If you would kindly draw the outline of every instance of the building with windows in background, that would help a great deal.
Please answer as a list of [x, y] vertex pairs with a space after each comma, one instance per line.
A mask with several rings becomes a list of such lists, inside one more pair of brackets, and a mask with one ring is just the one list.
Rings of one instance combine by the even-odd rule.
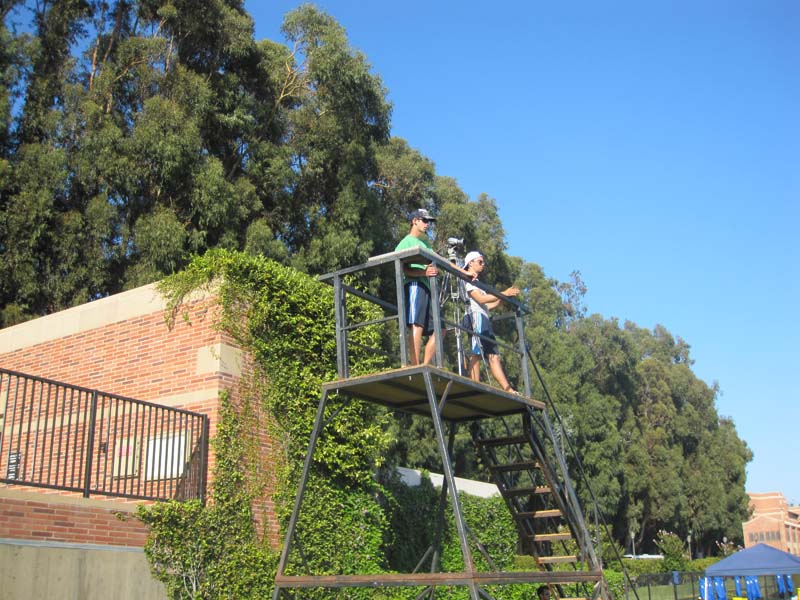
[[783, 494], [779, 492], [755, 493], [747, 492], [750, 499], [751, 518], [742, 525], [745, 545], [746, 549], [762, 542], [780, 550], [796, 555], [800, 555], [800, 506], [790, 506]]

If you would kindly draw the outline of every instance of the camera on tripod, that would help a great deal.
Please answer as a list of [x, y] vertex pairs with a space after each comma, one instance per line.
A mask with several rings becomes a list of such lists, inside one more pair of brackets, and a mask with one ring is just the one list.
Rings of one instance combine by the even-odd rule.
[[[444, 307], [448, 302], [451, 310], [448, 316], [457, 327], [449, 323], [447, 330], [455, 333], [458, 369], [459, 375], [465, 375], [466, 361], [463, 342], [462, 338], [464, 334], [463, 330], [458, 328], [462, 325], [466, 310], [466, 305], [470, 302], [466, 291], [465, 282], [448, 270], [444, 270], [439, 298], [439, 306]], [[463, 269], [464, 265], [463, 260], [465, 248], [465, 239], [455, 237], [448, 237], [446, 241], [448, 260], [455, 266]]]
[[[464, 286], [464, 282], [457, 277], [453, 277], [451, 273], [447, 272], [444, 276], [442, 284], [440, 299], [440, 307], [449, 299], [455, 301], [468, 302], [468, 297]], [[455, 266], [463, 268], [464, 238], [450, 237], [447, 240], [447, 256], [450, 262]]]
[[458, 256], [458, 250], [464, 251], [464, 238], [449, 237], [447, 240], [447, 255], [449, 260], [454, 263], [457, 263], [459, 259]]

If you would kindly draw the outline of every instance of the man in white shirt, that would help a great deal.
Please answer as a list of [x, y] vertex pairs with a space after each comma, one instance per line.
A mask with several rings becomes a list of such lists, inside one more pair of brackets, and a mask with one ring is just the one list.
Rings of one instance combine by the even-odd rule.
[[[517, 393], [509, 383], [502, 367], [488, 311], [497, 307], [503, 301], [500, 297], [484, 292], [472, 283], [466, 282], [466, 289], [470, 303], [470, 313], [473, 331], [478, 335], [472, 335], [471, 352], [469, 358], [468, 369], [471, 379], [480, 382], [480, 367], [481, 355], [485, 357], [492, 375], [503, 390], [510, 393]], [[465, 258], [465, 268], [470, 274], [474, 274], [476, 279], [480, 276], [485, 267], [485, 259], [479, 251], [470, 251]], [[521, 291], [515, 287], [509, 287], [501, 293], [509, 297], [517, 296]]]

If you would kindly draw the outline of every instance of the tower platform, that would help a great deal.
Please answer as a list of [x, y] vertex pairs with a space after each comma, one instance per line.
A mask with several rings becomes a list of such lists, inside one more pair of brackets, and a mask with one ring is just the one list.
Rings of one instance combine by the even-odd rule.
[[[582, 558], [587, 563], [578, 568], [576, 556], [542, 556], [538, 558], [539, 571], [478, 571], [469, 548], [468, 537], [473, 536], [463, 516], [458, 498], [458, 490], [451, 463], [452, 437], [460, 423], [471, 423], [473, 440], [507, 504], [523, 540], [530, 544], [546, 544], [548, 548], [560, 540], [577, 538], [585, 540], [585, 526], [575, 529], [576, 520], [583, 522], [557, 466], [549, 464], [539, 442], [543, 437], [552, 440], [544, 403], [481, 383], [435, 366], [423, 365], [398, 368], [378, 373], [335, 380], [322, 384], [322, 396], [297, 499], [275, 584], [275, 598], [292, 597], [290, 591], [315, 588], [345, 588], [422, 587], [427, 591], [417, 597], [433, 597], [438, 586], [462, 586], [467, 588], [471, 599], [492, 598], [485, 586], [524, 584], [544, 584], [552, 586], [583, 585], [594, 591], [585, 597], [604, 597], [603, 574], [591, 551]], [[339, 395], [377, 404], [391, 409], [432, 419], [441, 456], [445, 480], [441, 499], [449, 496], [452, 502], [464, 560], [464, 571], [332, 575], [286, 574], [285, 569], [311, 460], [318, 437], [324, 428], [322, 415], [329, 398]], [[483, 420], [508, 417], [527, 423], [519, 433], [508, 437], [488, 438], [482, 435], [480, 424]], [[564, 533], [557, 533], [557, 526], [566, 522], [568, 526]], [[450, 443], [445, 432], [449, 423]]]
[[431, 366], [413, 366], [367, 375], [333, 381], [323, 384], [323, 391], [330, 393], [341, 393], [396, 410], [430, 417], [431, 411], [425, 373], [429, 374], [434, 393], [441, 405], [440, 417], [445, 421], [464, 422], [479, 419], [521, 414], [529, 408], [544, 409], [544, 403], [477, 382], [442, 368]]

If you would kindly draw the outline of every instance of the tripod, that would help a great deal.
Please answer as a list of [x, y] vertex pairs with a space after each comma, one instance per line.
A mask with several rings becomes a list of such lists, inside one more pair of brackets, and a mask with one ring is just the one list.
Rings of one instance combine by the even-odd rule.
[[[442, 310], [449, 301], [452, 306], [452, 322], [460, 325], [466, 312], [466, 307], [468, 303], [468, 297], [462, 280], [445, 270], [442, 280], [439, 298], [439, 305]], [[463, 342], [463, 331], [457, 327], [452, 327], [456, 335], [456, 357], [459, 375], [465, 376], [467, 359]], [[455, 266], [463, 268], [463, 261], [458, 258], [454, 247], [449, 247], [448, 252], [448, 259]]]

